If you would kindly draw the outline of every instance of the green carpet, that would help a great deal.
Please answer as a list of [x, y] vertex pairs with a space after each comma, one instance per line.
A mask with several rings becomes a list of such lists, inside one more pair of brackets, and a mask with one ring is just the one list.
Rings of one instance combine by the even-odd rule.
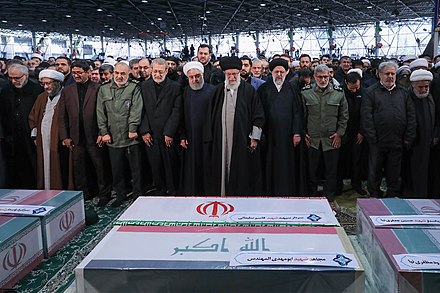
[[102, 208], [97, 208], [93, 207], [91, 201], [86, 201], [86, 209], [94, 208], [100, 218], [99, 222], [93, 225], [88, 226], [84, 229], [63, 247], [48, 259], [43, 260], [35, 269], [28, 274], [18, 283], [14, 287], [14, 291], [27, 293], [34, 292], [62, 292], [71, 284], [74, 279], [74, 269], [83, 259], [99, 242], [108, 232], [112, 227], [113, 222], [129, 205], [132, 201], [126, 201], [120, 208], [113, 208], [109, 206]]

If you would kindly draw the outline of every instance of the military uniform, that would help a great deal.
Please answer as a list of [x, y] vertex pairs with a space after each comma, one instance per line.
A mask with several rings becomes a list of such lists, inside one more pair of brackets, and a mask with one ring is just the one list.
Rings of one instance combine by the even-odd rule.
[[310, 190], [313, 195], [317, 195], [317, 189], [319, 178], [317, 173], [319, 166], [319, 160], [322, 153], [325, 166], [325, 176], [324, 195], [330, 199], [334, 199], [336, 190], [337, 174], [337, 169], [339, 154], [339, 149], [335, 149], [332, 145], [332, 141], [329, 137], [337, 132], [341, 137], [345, 134], [348, 118], [348, 105], [343, 90], [336, 86], [329, 84], [323, 91], [315, 84], [313, 85], [304, 87], [301, 93], [305, 112], [306, 132], [310, 136], [309, 159]]
[[128, 161], [131, 171], [133, 182], [133, 197], [135, 198], [143, 194], [141, 167], [141, 156], [139, 140], [129, 138], [129, 132], [137, 132], [141, 119], [143, 104], [139, 85], [137, 81], [128, 81], [126, 85], [119, 87], [115, 84], [113, 79], [102, 84], [98, 93], [97, 104], [97, 120], [100, 133], [103, 136], [109, 134], [111, 137], [111, 142], [107, 144], [109, 148], [109, 153], [113, 176], [113, 185], [114, 189], [117, 194], [117, 200], [113, 206], [120, 205], [125, 196], [129, 191], [126, 182], [124, 174], [125, 161]]

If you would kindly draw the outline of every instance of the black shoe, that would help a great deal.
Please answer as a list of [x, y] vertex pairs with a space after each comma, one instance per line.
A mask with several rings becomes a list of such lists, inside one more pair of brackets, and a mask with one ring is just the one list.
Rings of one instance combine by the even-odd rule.
[[122, 199], [118, 198], [110, 205], [113, 207], [118, 207], [122, 205], [123, 201]]
[[103, 207], [107, 205], [109, 201], [110, 200], [106, 197], [99, 197], [98, 201], [94, 204], [98, 207]]
[[359, 195], [366, 196], [367, 194], [367, 193], [364, 189], [360, 188], [355, 188], [355, 190], [354, 188], [355, 192], [359, 194]]

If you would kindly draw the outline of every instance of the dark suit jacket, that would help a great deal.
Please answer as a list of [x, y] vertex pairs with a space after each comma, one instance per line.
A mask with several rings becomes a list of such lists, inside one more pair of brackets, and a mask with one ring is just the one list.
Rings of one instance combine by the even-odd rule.
[[166, 78], [163, 83], [163, 87], [158, 98], [156, 95], [155, 84], [154, 80], [151, 78], [141, 83], [141, 89], [144, 105], [143, 115], [139, 131], [141, 134], [150, 133], [155, 138], [159, 139], [165, 135], [175, 138], [179, 125], [182, 114], [182, 101], [180, 87], [178, 83]]
[[[59, 119], [59, 133], [61, 141], [67, 138], [71, 138], [75, 144], [78, 144], [80, 139], [80, 134], [79, 103], [78, 92], [76, 82], [63, 89], [59, 103], [60, 110]], [[90, 81], [84, 101], [83, 109], [84, 133], [87, 145], [94, 145], [96, 141], [99, 132], [97, 124], [96, 109], [97, 93], [99, 89], [100, 85]]]

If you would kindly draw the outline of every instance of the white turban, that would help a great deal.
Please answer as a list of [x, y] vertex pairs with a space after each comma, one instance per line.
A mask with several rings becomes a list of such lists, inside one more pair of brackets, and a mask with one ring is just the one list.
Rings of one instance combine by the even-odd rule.
[[428, 61], [424, 58], [419, 58], [411, 62], [409, 66], [412, 71], [415, 68], [419, 67], [423, 67], [428, 68]]
[[41, 60], [39, 61], [43, 61], [43, 59], [42, 55], [37, 53], [33, 53], [31, 56], [31, 60], [33, 58], [37, 58]]
[[62, 73], [55, 70], [49, 69], [44, 69], [46, 70], [42, 70], [39, 74], [39, 79], [46, 78], [50, 78], [57, 81], [63, 82], [64, 80], [64, 76]]
[[396, 73], [399, 74], [403, 71], [406, 71], [411, 72], [411, 70], [409, 66], [403, 65], [405, 66], [400, 66], [397, 71]]
[[107, 57], [103, 62], [103, 64], [109, 64], [113, 66], [116, 66], [114, 65], [118, 62], [116, 60], [110, 57]]
[[355, 69], [351, 69], [346, 73], [348, 74], [352, 72], [358, 73], [362, 79], [363, 74], [361, 69], [357, 68], [353, 68]]
[[202, 64], [200, 62], [196, 61], [192, 61], [187, 63], [186, 63], [183, 68], [183, 71], [186, 76], [188, 76], [188, 71], [192, 69], [196, 69], [200, 71], [201, 71], [202, 75], [204, 72], [204, 68]]
[[417, 57], [413, 55], [407, 55], [403, 58], [402, 62], [405, 62], [417, 59]]
[[291, 66], [292, 68], [297, 67], [300, 65], [300, 62], [295, 60], [296, 61], [292, 61]]
[[422, 69], [417, 69], [419, 70], [416, 70], [411, 73], [410, 80], [411, 82], [420, 81], [432, 81], [433, 79], [433, 75], [430, 71]]
[[366, 64], [371, 65], [371, 63], [369, 59], [362, 59], [360, 60], [364, 63], [368, 63]]

